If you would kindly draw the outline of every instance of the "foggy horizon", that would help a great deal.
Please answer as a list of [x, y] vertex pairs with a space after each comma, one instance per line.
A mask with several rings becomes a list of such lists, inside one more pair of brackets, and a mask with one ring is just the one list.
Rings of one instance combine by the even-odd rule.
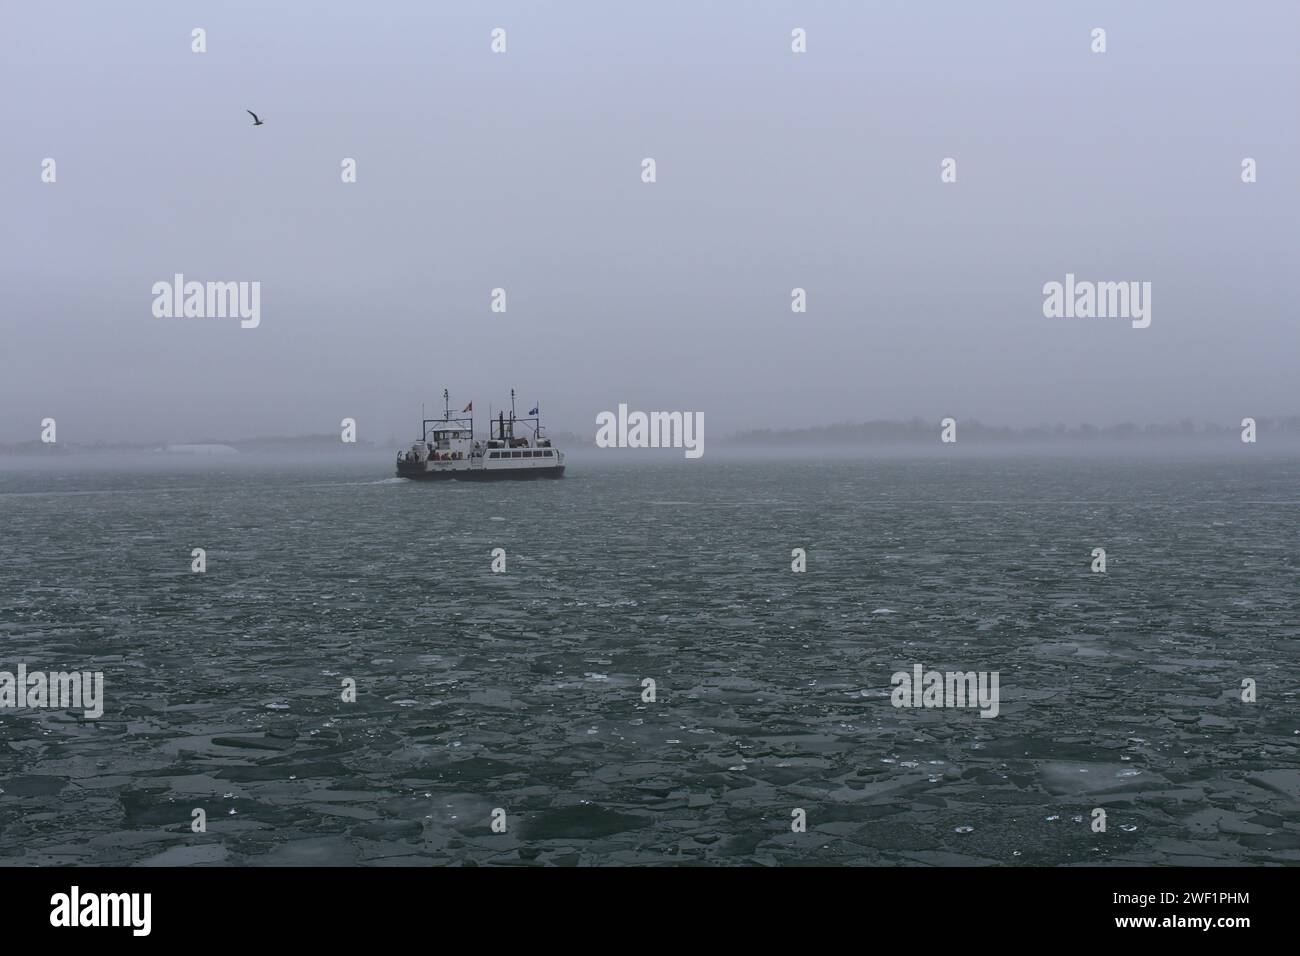
[[[1056, 445], [1069, 442], [1088, 444], [1110, 441], [1132, 444], [1146, 440], [1163, 445], [1231, 439], [1230, 450], [1237, 444], [1241, 430], [1238, 423], [1193, 421], [1082, 423], [1045, 422], [1019, 427], [975, 419], [958, 423], [962, 433], [986, 444], [1010, 443], [1025, 444], [1046, 441]], [[941, 424], [914, 417], [908, 419], [827, 421], [788, 428], [745, 428], [709, 433], [707, 439], [725, 445], [783, 445], [811, 447], [826, 433], [841, 429], [848, 434], [847, 446], [865, 448], [940, 442]], [[344, 449], [351, 445], [400, 448], [418, 436], [416, 429], [360, 436], [353, 442], [339, 442], [340, 429], [296, 433], [274, 432], [263, 434], [175, 434], [116, 441], [65, 433], [59, 425], [59, 441], [47, 445], [37, 437], [16, 441], [0, 441], [0, 449], [79, 447], [89, 448], [238, 444], [253, 444], [273, 441], [339, 443]], [[1257, 423], [1265, 445], [1281, 449], [1300, 443], [1300, 416], [1262, 416]], [[549, 438], [566, 443], [566, 450], [594, 445], [595, 427], [585, 433], [563, 424], [557, 427], [543, 423], [544, 431]], [[488, 420], [475, 420], [475, 436], [485, 437]], [[605, 453], [630, 449], [601, 449]], [[429, 414], [429, 421], [441, 417]]]

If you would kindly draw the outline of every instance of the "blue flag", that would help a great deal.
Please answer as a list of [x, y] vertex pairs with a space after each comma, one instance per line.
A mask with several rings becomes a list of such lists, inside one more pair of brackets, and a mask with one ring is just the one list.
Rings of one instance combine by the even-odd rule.
[[529, 411], [528, 415], [534, 416], [538, 415], [538, 411], [539, 407], [538, 405], [534, 405], [534, 407]]

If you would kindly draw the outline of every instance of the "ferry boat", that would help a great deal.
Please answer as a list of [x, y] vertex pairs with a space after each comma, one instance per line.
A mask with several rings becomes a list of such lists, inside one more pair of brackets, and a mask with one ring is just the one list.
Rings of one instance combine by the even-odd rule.
[[518, 418], [515, 412], [515, 391], [511, 389], [511, 409], [509, 417], [502, 410], [494, 422], [490, 416], [487, 441], [475, 439], [472, 401], [463, 409], [459, 418], [451, 416], [448, 390], [444, 389], [444, 415], [442, 419], [423, 419], [422, 438], [397, 455], [396, 476], [418, 480], [513, 480], [564, 477], [564, 455], [544, 436], [536, 405], [526, 417]]

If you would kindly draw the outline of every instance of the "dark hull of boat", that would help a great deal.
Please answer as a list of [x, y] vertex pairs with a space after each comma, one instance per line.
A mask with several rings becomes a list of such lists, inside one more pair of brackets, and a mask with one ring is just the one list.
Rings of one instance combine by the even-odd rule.
[[435, 481], [445, 481], [449, 480], [464, 481], [526, 480], [543, 479], [557, 479], [563, 477], [565, 470], [565, 465], [542, 468], [516, 468], [447, 470], [434, 470], [428, 471], [417, 468], [410, 468], [403, 464], [397, 464], [397, 476], [414, 480]]

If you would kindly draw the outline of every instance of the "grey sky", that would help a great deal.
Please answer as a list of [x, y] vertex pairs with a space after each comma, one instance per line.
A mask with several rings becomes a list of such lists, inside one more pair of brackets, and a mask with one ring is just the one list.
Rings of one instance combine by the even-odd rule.
[[[1299, 337], [1295, 306], [1300, 5], [1291, 2], [1169, 3], [917, 2], [879, 3], [48, 3], [23, 0], [0, 11], [0, 196], [6, 227], [0, 235], [0, 441], [35, 439], [47, 415], [67, 441], [211, 438], [331, 431], [350, 415], [368, 440], [413, 436], [422, 400], [434, 406], [444, 384], [483, 414], [513, 386], [557, 428], [593, 433], [595, 412], [618, 407], [704, 411], [709, 431], [920, 415], [1006, 423], [1225, 420], [1297, 413]], [[1153, 324], [1142, 331], [1119, 319], [1044, 319], [1041, 286], [1070, 272], [1082, 279], [1152, 282]], [[245, 331], [234, 319], [154, 319], [150, 287], [179, 271], [188, 279], [261, 281], [261, 327]], [[808, 54], [790, 53], [791, 28], [808, 30]], [[958, 183], [940, 184], [939, 162], [957, 158]], [[508, 53], [491, 54], [489, 31], [508, 30]], [[791, 313], [790, 290], [808, 289], [809, 312]], [[191, 28], [206, 28], [208, 53], [190, 53]], [[1091, 28], [1107, 29], [1108, 53], [1089, 51]], [[488, 311], [493, 287], [507, 289], [508, 313]], [[358, 183], [340, 183], [342, 158], [358, 160]], [[641, 158], [656, 158], [658, 183], [640, 182]], [[1241, 183], [1240, 161], [1258, 160], [1259, 182]], [[39, 181], [44, 157], [57, 160], [57, 184]]]

